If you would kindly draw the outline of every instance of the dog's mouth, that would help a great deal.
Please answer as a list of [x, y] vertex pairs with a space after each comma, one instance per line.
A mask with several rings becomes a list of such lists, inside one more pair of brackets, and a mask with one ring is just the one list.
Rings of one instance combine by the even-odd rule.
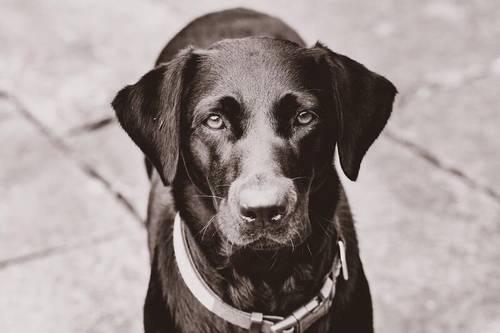
[[260, 230], [260, 232], [256, 230], [246, 230], [246, 232], [237, 229], [237, 225], [228, 226], [228, 225], [222, 222], [223, 226], [219, 225], [217, 229], [219, 235], [224, 243], [228, 245], [229, 249], [233, 252], [245, 249], [250, 249], [256, 251], [273, 251], [289, 249], [293, 250], [305, 242], [310, 235], [310, 229], [299, 225], [288, 226], [271, 230]]
[[230, 250], [226, 254], [230, 256], [234, 253], [239, 253], [244, 252], [247, 250], [266, 253], [267, 252], [274, 252], [278, 251], [287, 250], [293, 251], [294, 250], [301, 245], [307, 241], [307, 237], [303, 238], [299, 238], [277, 239], [273, 237], [266, 236], [262, 236], [255, 239], [249, 240], [233, 242], [226, 238], [225, 240], [229, 246], [227, 250]]
[[272, 251], [285, 249], [289, 248], [293, 250], [296, 247], [300, 245], [305, 242], [306, 238], [298, 237], [292, 237], [278, 241], [276, 238], [267, 236], [262, 236], [250, 242], [244, 247], [249, 248], [253, 250], [268, 251]]

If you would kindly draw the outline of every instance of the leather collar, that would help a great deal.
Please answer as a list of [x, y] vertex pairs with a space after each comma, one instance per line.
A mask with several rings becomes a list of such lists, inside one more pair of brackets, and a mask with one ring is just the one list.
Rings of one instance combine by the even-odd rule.
[[305, 304], [294, 311], [287, 317], [268, 315], [257, 312], [250, 313], [238, 309], [224, 302], [206, 283], [196, 268], [187, 243], [187, 237], [188, 229], [177, 212], [174, 220], [173, 237], [174, 252], [178, 268], [184, 283], [196, 299], [208, 310], [222, 319], [234, 325], [247, 330], [251, 333], [302, 333], [330, 310], [335, 295], [337, 278], [342, 270], [344, 279], [348, 280], [344, 241], [338, 239], [339, 255], [335, 257], [331, 270], [328, 274], [318, 294]]

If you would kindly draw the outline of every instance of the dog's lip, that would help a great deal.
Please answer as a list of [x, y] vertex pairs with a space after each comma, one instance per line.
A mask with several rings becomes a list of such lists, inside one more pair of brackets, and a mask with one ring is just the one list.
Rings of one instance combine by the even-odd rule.
[[[232, 245], [236, 249], [240, 249], [247, 248], [259, 250], [279, 250], [289, 248], [294, 248], [301, 245], [306, 242], [310, 235], [310, 233], [303, 233], [299, 231], [293, 231], [288, 229], [289, 227], [285, 224], [272, 228], [265, 230], [256, 228], [245, 235], [242, 235], [236, 239], [233, 239], [228, 235], [219, 227], [216, 228], [217, 233], [222, 240]], [[284, 237], [279, 236], [288, 235]], [[294, 237], [298, 235], [300, 237]]]
[[[237, 248], [243, 249], [244, 248], [248, 248], [258, 250], [278, 250], [286, 248], [291, 248], [292, 244], [289, 239], [283, 239], [278, 241], [275, 236], [271, 235], [267, 235], [263, 234], [256, 237], [251, 237], [243, 242], [235, 242], [227, 238], [227, 236], [219, 232], [219, 235], [225, 240]], [[293, 241], [293, 246], [298, 246], [306, 241], [306, 239], [297, 240], [295, 238]]]
[[282, 243], [277, 241], [273, 238], [265, 236], [261, 236], [251, 241], [245, 246], [252, 248], [262, 250], [269, 250], [280, 249], [286, 247], [287, 243]]
[[274, 250], [288, 248], [293, 248], [301, 245], [307, 241], [307, 237], [300, 237], [300, 239], [294, 238], [295, 239], [285, 238], [277, 240], [276, 237], [272, 235], [262, 235], [258, 237], [249, 241], [244, 247], [247, 247], [255, 249], [264, 250]]

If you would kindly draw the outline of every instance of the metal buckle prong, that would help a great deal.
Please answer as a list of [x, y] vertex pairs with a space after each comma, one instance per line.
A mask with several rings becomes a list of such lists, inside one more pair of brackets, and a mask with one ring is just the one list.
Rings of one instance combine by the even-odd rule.
[[338, 243], [340, 259], [341, 268], [343, 277], [345, 281], [347, 281], [349, 277], [348, 270], [346, 255], [346, 249], [343, 241], [339, 241], [336, 243]]
[[297, 319], [292, 314], [292, 315], [291, 315], [276, 323], [270, 327], [270, 331], [273, 333], [290, 332], [294, 332], [294, 330], [298, 323]]
[[[303, 324], [306, 323], [313, 322], [320, 317], [326, 314], [327, 307], [321, 306], [325, 303], [322, 303], [331, 301], [327, 298], [323, 298], [323, 295], [319, 294], [318, 296], [309, 302], [292, 313], [292, 314], [281, 321], [275, 324], [270, 328], [272, 333], [285, 332], [289, 332], [285, 330], [292, 328], [296, 328], [297, 333], [303, 332], [301, 326], [309, 326]], [[321, 308], [325, 308], [322, 310]]]

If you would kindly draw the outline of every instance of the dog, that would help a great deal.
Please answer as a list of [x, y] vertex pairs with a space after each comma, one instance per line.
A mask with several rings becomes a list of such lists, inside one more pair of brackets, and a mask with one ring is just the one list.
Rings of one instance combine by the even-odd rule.
[[120, 124], [145, 155], [151, 187], [146, 221], [151, 262], [151, 273], [144, 309], [144, 327], [146, 333], [189, 332], [373, 332], [372, 306], [369, 288], [361, 263], [353, 220], [346, 197], [334, 165], [334, 149], [338, 149], [341, 169], [350, 180], [356, 180], [362, 159], [389, 119], [397, 90], [391, 82], [344, 55], [335, 53], [319, 42], [308, 49], [299, 35], [281, 20], [255, 11], [239, 8], [208, 14], [191, 22], [170, 41], [162, 51], [154, 68], [137, 82], [122, 89], [112, 103]]

